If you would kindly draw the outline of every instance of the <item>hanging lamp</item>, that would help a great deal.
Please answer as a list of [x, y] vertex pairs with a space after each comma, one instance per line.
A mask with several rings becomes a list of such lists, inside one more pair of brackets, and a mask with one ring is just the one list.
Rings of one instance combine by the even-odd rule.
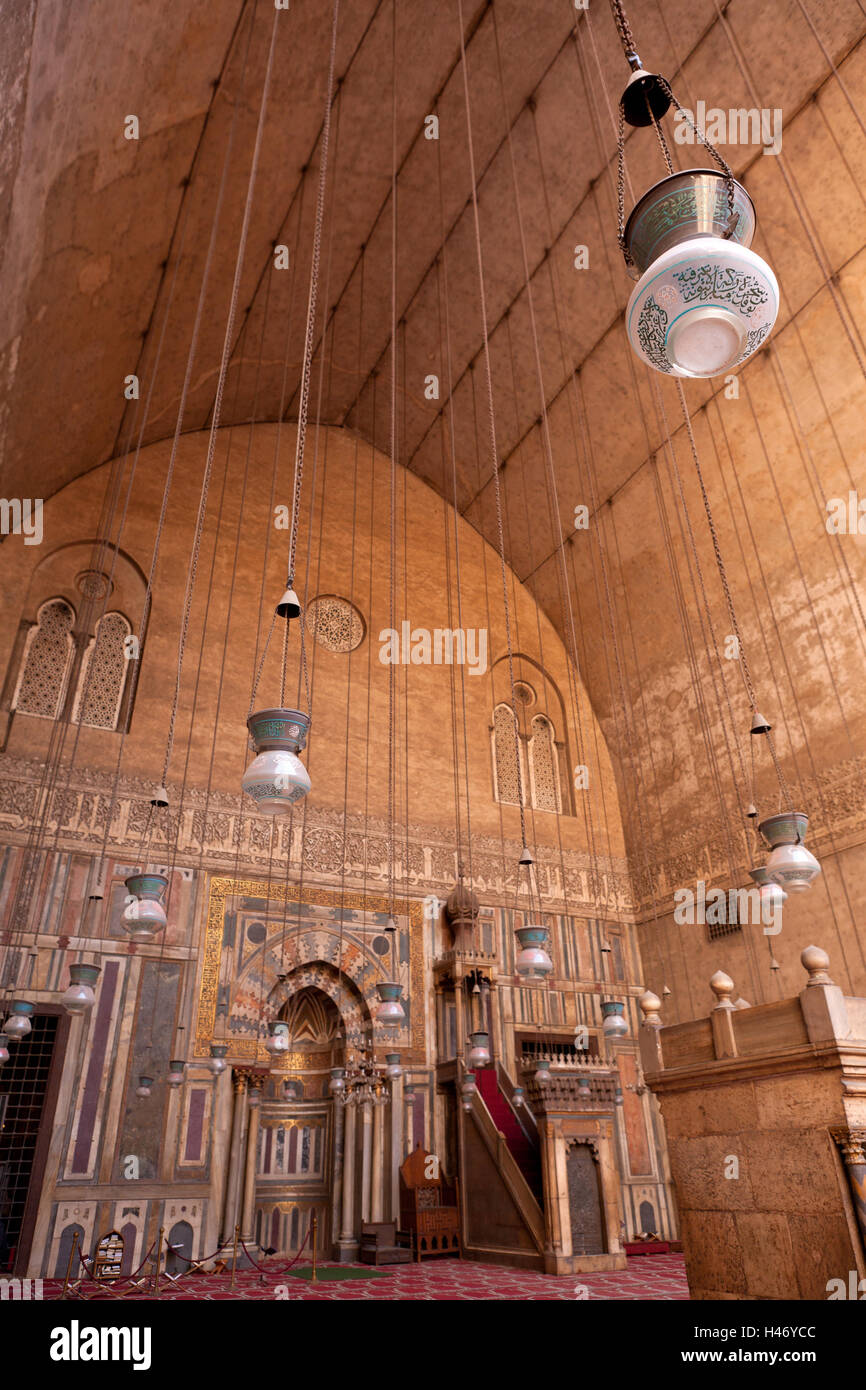
[[136, 1089], [136, 1096], [140, 1098], [148, 1098], [152, 1094], [153, 1078], [146, 1075], [141, 1075], [138, 1079], [138, 1085]]
[[[710, 378], [729, 372], [752, 356], [772, 332], [779, 306], [779, 289], [773, 270], [750, 248], [756, 225], [755, 209], [750, 196], [677, 99], [666, 79], [643, 68], [620, 0], [613, 0], [614, 17], [632, 75], [620, 101], [618, 140], [618, 240], [629, 271], [639, 280], [631, 294], [625, 316], [627, 335], [635, 354], [654, 370], [675, 377]], [[669, 173], [639, 198], [626, 221], [624, 215], [624, 160], [625, 128], [654, 125]], [[675, 172], [660, 122], [673, 105], [715, 161], [717, 169], [698, 168]]]
[[550, 1060], [538, 1060], [534, 1077], [535, 1083], [541, 1086], [545, 1086], [549, 1083], [551, 1078], [550, 1069]]
[[59, 1001], [70, 1014], [81, 1014], [91, 1010], [95, 1001], [94, 987], [101, 972], [100, 965], [77, 963], [70, 966], [70, 983]]
[[227, 1068], [226, 1056], [228, 1051], [228, 1046], [221, 1044], [212, 1044], [210, 1048], [210, 1060], [208, 1065], [213, 1075], [217, 1077], [224, 1072]]
[[172, 1059], [169, 1063], [169, 1068], [166, 1080], [167, 1085], [172, 1089], [177, 1089], [183, 1083], [185, 1075], [185, 1060], [181, 1059]]
[[822, 872], [820, 863], [802, 843], [808, 827], [808, 817], [804, 812], [792, 811], [771, 816], [759, 822], [758, 829], [771, 850], [766, 866], [767, 877], [788, 892], [804, 892]]
[[379, 1000], [375, 1015], [376, 1022], [388, 1028], [397, 1028], [405, 1021], [405, 1011], [401, 1000], [403, 985], [394, 981], [377, 982], [376, 988]]
[[162, 895], [168, 885], [168, 879], [160, 874], [142, 872], [125, 878], [125, 884], [129, 895], [123, 912], [122, 925], [133, 941], [151, 939], [167, 927], [166, 913], [161, 901]]
[[516, 929], [515, 934], [521, 949], [516, 958], [516, 971], [521, 977], [542, 979], [551, 974], [554, 968], [552, 960], [546, 948], [549, 942], [550, 936], [548, 928], [542, 924], [531, 924]]
[[469, 1034], [470, 1048], [468, 1055], [468, 1066], [473, 1069], [490, 1065], [491, 1055], [489, 1045], [489, 1034], [485, 1031], [480, 1030]]
[[624, 1002], [612, 1000], [603, 1000], [602, 1005], [602, 1032], [605, 1037], [612, 1040], [628, 1035], [629, 1030], [628, 1023], [624, 1015]]
[[[530, 921], [514, 931], [520, 948], [516, 956], [515, 968], [518, 975], [527, 979], [543, 979], [552, 973], [554, 968], [552, 960], [546, 948], [550, 939], [549, 929], [543, 923]], [[533, 874], [534, 860], [528, 848], [524, 843], [517, 870], [517, 896], [519, 901], [521, 869], [525, 868], [529, 901], [529, 916], [533, 916]], [[539, 910], [541, 905], [539, 894]]]
[[304, 747], [310, 725], [310, 717], [299, 710], [272, 708], [251, 713], [247, 720], [252, 745], [257, 755], [245, 772], [242, 781], [243, 790], [253, 799], [259, 812], [274, 816], [287, 814], [295, 803], [307, 795], [311, 788], [310, 776], [297, 755]]
[[35, 1007], [31, 1002], [16, 1000], [11, 1003], [10, 1012], [3, 1025], [2, 1031], [9, 1041], [20, 1041], [31, 1033], [31, 1018]]
[[469, 1112], [472, 1108], [473, 1101], [474, 1097], [477, 1093], [477, 1087], [473, 1073], [468, 1073], [461, 1087], [461, 1104], [464, 1111]]
[[768, 866], [757, 866], [749, 870], [750, 876], [758, 887], [761, 909], [761, 917], [767, 926], [775, 919], [776, 912], [780, 911], [788, 896], [784, 889], [774, 880], [770, 876]]
[[385, 1074], [388, 1079], [395, 1080], [399, 1079], [402, 1075], [402, 1068], [399, 1053], [390, 1053], [385, 1055]]

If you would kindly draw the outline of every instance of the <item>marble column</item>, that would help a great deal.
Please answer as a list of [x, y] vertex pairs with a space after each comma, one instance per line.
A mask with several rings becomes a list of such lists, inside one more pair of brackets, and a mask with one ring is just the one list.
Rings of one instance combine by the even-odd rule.
[[390, 1114], [391, 1118], [390, 1131], [391, 1167], [389, 1219], [399, 1221], [400, 1211], [399, 1171], [403, 1158], [403, 1110], [402, 1093], [403, 1086], [402, 1077], [391, 1082], [390, 1103]]
[[249, 1100], [242, 1215], [241, 1220], [241, 1235], [249, 1249], [254, 1238], [255, 1218], [255, 1192], [257, 1172], [258, 1143], [260, 1123], [260, 1104], [263, 1081], [258, 1077], [251, 1077], [249, 1085]]
[[333, 1097], [333, 1172], [330, 1215], [331, 1244], [336, 1245], [339, 1239], [340, 1229], [342, 1188], [344, 1160], [344, 1109], [340, 1092]]
[[405, 1119], [404, 1144], [405, 1156], [409, 1156], [413, 1152], [414, 1146], [414, 1089], [411, 1083], [405, 1083], [404, 1088], [404, 1111]]
[[373, 1123], [371, 1185], [370, 1220], [375, 1223], [383, 1221], [384, 1204], [383, 1177], [384, 1124], [386, 1102], [385, 1094], [378, 1095], [373, 1109], [372, 1119]]
[[355, 1165], [356, 1151], [357, 1104], [347, 1104], [344, 1113], [344, 1155], [342, 1179], [342, 1213], [337, 1256], [337, 1260], [352, 1261], [357, 1252], [358, 1244], [354, 1230]]
[[232, 1079], [234, 1097], [231, 1139], [229, 1157], [228, 1174], [226, 1183], [224, 1217], [222, 1232], [222, 1242], [233, 1241], [234, 1229], [238, 1219], [238, 1207], [240, 1187], [242, 1138], [246, 1107], [247, 1076], [234, 1071]]
[[370, 1222], [371, 1200], [371, 1156], [373, 1123], [372, 1104], [371, 1100], [365, 1100], [361, 1106], [362, 1136], [361, 1197], [361, 1222]]

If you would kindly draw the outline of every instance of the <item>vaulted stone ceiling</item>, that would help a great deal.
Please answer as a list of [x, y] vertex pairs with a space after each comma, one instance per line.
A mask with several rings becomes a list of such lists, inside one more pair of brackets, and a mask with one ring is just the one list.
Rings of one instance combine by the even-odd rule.
[[[568, 638], [573, 617], [582, 669], [616, 755], [627, 807], [650, 795], [669, 832], [689, 829], [715, 759], [731, 806], [736, 759], [725, 753], [726, 729], [749, 727], [738, 679], [715, 663], [703, 621], [729, 632], [675, 389], [630, 357], [621, 317], [631, 286], [616, 245], [614, 106], [628, 74], [607, 4], [593, 0], [586, 15], [567, 0], [462, 0], [508, 561]], [[273, 17], [270, 0], [201, 5], [190, 0], [143, 0], [133, 8], [101, 0], [72, 7], [31, 0], [4, 17], [4, 268], [2, 290], [3, 495], [46, 495], [140, 439], [146, 444], [173, 434], [197, 312], [201, 315], [182, 429], [210, 423]], [[830, 766], [863, 753], [862, 632], [854, 640], [863, 545], [832, 553], [823, 521], [824, 498], [845, 492], [862, 454], [864, 245], [866, 14], [858, 0], [631, 0], [630, 17], [644, 63], [668, 75], [685, 105], [781, 109], [782, 154], [766, 156], [758, 145], [722, 146], [759, 209], [755, 249], [776, 268], [783, 304], [773, 343], [742, 371], [740, 399], [728, 401], [723, 380], [689, 384], [686, 393], [761, 698], [771, 707], [791, 776], [817, 774], [811, 745]], [[313, 414], [388, 447], [390, 436], [392, 49], [396, 51], [399, 460], [450, 497], [449, 432], [453, 425], [458, 505], [469, 521], [497, 541], [457, 1], [397, 0], [394, 37], [391, 0], [342, 0], [320, 296], [329, 327], [313, 380]], [[332, 7], [323, 0], [292, 0], [280, 27], [220, 423], [296, 417]], [[628, 137], [626, 206], [665, 171], [651, 131]], [[589, 533], [572, 531], [573, 508], [586, 502], [594, 518]], [[272, 246], [289, 245], [293, 270], [272, 272]], [[679, 168], [705, 162], [691, 146], [672, 146]], [[142, 402], [124, 400], [123, 378], [140, 374]], [[681, 495], [665, 439], [669, 426], [682, 476]], [[126, 115], [139, 117], [140, 140], [123, 139]], [[424, 397], [427, 374], [440, 376], [440, 400]], [[425, 117], [439, 115], [439, 142], [425, 139]], [[588, 247], [589, 269], [574, 268], [575, 246]], [[217, 209], [216, 231], [204, 295], [198, 308]], [[550, 452], [545, 449], [541, 407], [548, 409]]]

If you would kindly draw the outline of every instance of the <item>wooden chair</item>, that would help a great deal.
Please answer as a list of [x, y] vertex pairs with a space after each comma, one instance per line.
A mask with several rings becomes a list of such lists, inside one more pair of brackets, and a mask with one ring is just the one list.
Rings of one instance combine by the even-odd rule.
[[[437, 1159], [423, 1150], [420, 1145], [404, 1162], [400, 1170], [401, 1214], [401, 1228], [411, 1234], [417, 1260], [433, 1255], [461, 1255], [459, 1208], [456, 1187], [449, 1184], [443, 1176]], [[427, 1176], [432, 1170], [438, 1174], [435, 1178]]]
[[396, 1222], [362, 1223], [359, 1253], [359, 1261], [363, 1263], [382, 1264], [390, 1264], [408, 1262], [412, 1260], [412, 1249], [406, 1242], [406, 1237], [402, 1232], [398, 1235]]

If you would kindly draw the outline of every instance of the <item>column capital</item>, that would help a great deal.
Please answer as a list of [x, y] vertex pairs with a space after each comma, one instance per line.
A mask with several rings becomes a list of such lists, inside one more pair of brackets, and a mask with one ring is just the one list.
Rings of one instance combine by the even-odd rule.
[[866, 1165], [866, 1127], [856, 1128], [851, 1129], [843, 1127], [830, 1130], [831, 1136], [840, 1148], [846, 1164], [851, 1165]]

